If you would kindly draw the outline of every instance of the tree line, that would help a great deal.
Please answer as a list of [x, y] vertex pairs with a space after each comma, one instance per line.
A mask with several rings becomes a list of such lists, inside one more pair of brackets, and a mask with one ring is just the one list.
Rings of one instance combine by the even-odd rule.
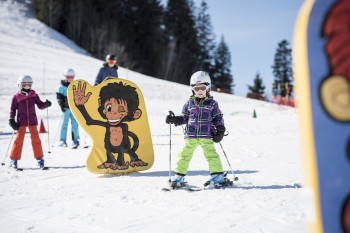
[[[275, 78], [272, 87], [272, 95], [284, 97], [289, 96], [293, 96], [294, 92], [293, 72], [292, 67], [292, 49], [289, 48], [289, 43], [287, 40], [283, 40], [279, 42], [274, 56], [274, 61], [272, 67], [272, 72]], [[263, 99], [265, 95], [265, 88], [262, 78], [258, 72], [255, 78], [253, 81], [253, 85], [248, 85], [248, 89], [249, 91], [247, 95], [248, 97], [258, 99]]]
[[163, 79], [189, 85], [189, 77], [195, 72], [199, 70], [207, 71], [211, 77], [213, 86], [233, 93], [234, 82], [231, 72], [231, 54], [223, 36], [216, 44], [216, 37], [213, 31], [207, 3], [203, 0], [199, 7], [195, 6], [193, 0], [168, 0], [166, 6], [162, 5], [160, 0], [59, 0], [34, 0], [34, 7], [39, 20], [70, 38], [96, 58], [105, 59], [106, 54], [112, 53], [117, 55], [118, 64], [138, 72]]

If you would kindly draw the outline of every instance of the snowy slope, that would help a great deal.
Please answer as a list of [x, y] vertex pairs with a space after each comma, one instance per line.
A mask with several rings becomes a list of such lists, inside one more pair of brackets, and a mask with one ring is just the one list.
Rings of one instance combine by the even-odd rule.
[[[42, 99], [50, 99], [54, 105], [47, 111], [37, 110], [38, 119], [44, 119], [45, 126], [49, 128], [50, 134], [40, 134], [47, 164], [52, 168], [48, 171], [37, 170], [31, 147], [30, 137], [26, 136], [20, 166], [24, 168], [24, 172], [16, 172], [7, 167], [9, 160], [5, 160], [6, 166], [0, 166], [0, 218], [1, 232], [75, 232], [249, 232], [306, 232], [306, 222], [313, 217], [307, 190], [302, 185], [301, 153], [299, 147], [297, 113], [295, 109], [278, 106], [263, 102], [245, 99], [237, 96], [212, 92], [224, 114], [226, 127], [230, 133], [221, 143], [239, 180], [233, 188], [224, 190], [209, 190], [192, 193], [181, 191], [167, 193], [160, 190], [168, 185], [169, 137], [169, 125], [165, 124], [165, 117], [170, 109], [179, 114], [190, 93], [190, 87], [153, 78], [122, 68], [118, 70], [120, 77], [130, 80], [139, 86], [144, 96], [154, 145], [155, 157], [154, 166], [148, 171], [118, 176], [90, 174], [84, 165], [93, 143], [80, 128], [81, 143], [91, 147], [75, 149], [57, 147], [59, 126], [62, 114], [54, 96], [65, 68], [74, 68], [78, 78], [93, 83], [102, 61], [89, 57], [87, 53], [68, 39], [36, 20], [27, 5], [8, 1], [0, 1], [0, 77], [2, 85], [0, 85], [0, 131], [11, 132], [8, 122], [11, 98], [17, 90], [16, 81], [18, 76], [29, 73], [35, 80], [34, 88]], [[207, 164], [199, 147], [195, 152], [189, 168], [187, 179], [193, 185], [200, 186], [208, 179], [209, 175]], [[177, 154], [183, 143], [182, 127], [172, 127], [172, 168]], [[3, 160], [12, 136], [0, 136], [0, 155]], [[216, 145], [225, 169], [230, 170], [220, 146]], [[257, 119], [252, 118], [254, 108], [257, 113]]]

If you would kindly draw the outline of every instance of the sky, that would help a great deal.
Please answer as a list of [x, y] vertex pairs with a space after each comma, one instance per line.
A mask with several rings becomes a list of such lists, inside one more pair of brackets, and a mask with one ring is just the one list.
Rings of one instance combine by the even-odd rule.
[[[218, 42], [223, 35], [231, 53], [231, 59], [232, 65], [231, 69], [234, 80], [235, 87], [233, 89], [235, 94], [241, 96], [246, 96], [248, 89], [248, 85], [252, 85], [257, 73], [259, 73], [266, 87], [265, 92], [267, 96], [271, 96], [271, 88], [274, 78], [271, 67], [273, 64], [275, 53], [279, 42], [285, 39], [290, 43], [290, 49], [292, 47], [294, 27], [298, 13], [304, 0], [211, 0], [206, 0], [209, 8], [209, 12], [213, 28]], [[200, 6], [201, 0], [195, 0], [196, 6]]]

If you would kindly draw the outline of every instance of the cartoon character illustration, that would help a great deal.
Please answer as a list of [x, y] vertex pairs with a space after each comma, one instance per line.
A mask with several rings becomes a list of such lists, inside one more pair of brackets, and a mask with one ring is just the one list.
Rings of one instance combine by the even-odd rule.
[[333, 6], [326, 17], [323, 29], [323, 35], [329, 38], [328, 39], [325, 48], [326, 53], [328, 57], [331, 70], [331, 74], [323, 82], [321, 86], [321, 96], [324, 107], [331, 117], [339, 121], [350, 121], [350, 42], [350, 16], [350, 1], [346, 0], [340, 0]]
[[[323, 35], [329, 38], [328, 39], [325, 47], [325, 51], [328, 57], [331, 74], [321, 83], [321, 97], [324, 108], [333, 119], [342, 122], [350, 122], [350, 41], [350, 1], [346, 0], [340, 0], [334, 4], [328, 13], [324, 23], [323, 31]], [[350, 232], [350, 197], [349, 195], [343, 205], [342, 221], [344, 232]], [[348, 138], [346, 153], [346, 157], [350, 160], [350, 141]]]
[[[89, 99], [92, 93], [90, 91], [85, 95], [86, 86], [86, 82], [82, 85], [80, 80], [77, 86], [73, 85], [73, 91], [74, 103], [84, 118], [88, 126], [93, 125], [104, 127], [106, 129], [104, 143], [107, 159], [103, 164], [96, 166], [100, 169], [124, 170], [129, 168], [129, 164], [132, 167], [140, 167], [149, 165], [140, 159], [136, 153], [139, 145], [139, 140], [136, 134], [128, 130], [128, 126], [125, 122], [135, 121], [141, 117], [142, 111], [138, 108], [139, 104], [139, 98], [135, 88], [129, 85], [124, 85], [123, 82], [116, 83], [118, 82], [109, 83], [100, 90], [98, 102], [98, 111], [102, 118], [108, 120], [106, 121], [95, 120], [91, 118], [84, 105]], [[124, 157], [125, 152], [130, 156], [130, 162], [125, 162]], [[132, 147], [129, 137], [134, 141]], [[114, 154], [118, 155], [116, 160]]]
[[296, 27], [293, 50], [294, 50], [295, 80], [298, 87], [298, 97], [300, 101], [298, 105], [300, 120], [301, 138], [305, 168], [305, 185], [312, 187], [315, 212], [315, 219], [310, 224], [309, 232], [342, 232], [350, 233], [350, 183], [346, 182], [350, 174], [349, 138], [350, 106], [350, 0], [306, 0], [300, 12]]

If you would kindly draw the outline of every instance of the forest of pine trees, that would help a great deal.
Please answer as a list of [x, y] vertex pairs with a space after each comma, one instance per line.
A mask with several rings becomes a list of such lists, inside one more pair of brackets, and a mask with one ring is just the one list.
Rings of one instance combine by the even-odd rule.
[[34, 0], [34, 6], [39, 20], [70, 38], [96, 58], [104, 60], [106, 55], [110, 53], [116, 54], [119, 65], [144, 74], [188, 85], [190, 77], [195, 71], [202, 70], [207, 71], [213, 79], [213, 87], [228, 90], [233, 94], [233, 77], [231, 73], [231, 57], [229, 49], [222, 36], [220, 42], [216, 44], [207, 4], [204, 0], [199, 6], [195, 6], [193, 0], [170, 0], [163, 6], [160, 0], [115, 0], [111, 1], [99, 0]]

